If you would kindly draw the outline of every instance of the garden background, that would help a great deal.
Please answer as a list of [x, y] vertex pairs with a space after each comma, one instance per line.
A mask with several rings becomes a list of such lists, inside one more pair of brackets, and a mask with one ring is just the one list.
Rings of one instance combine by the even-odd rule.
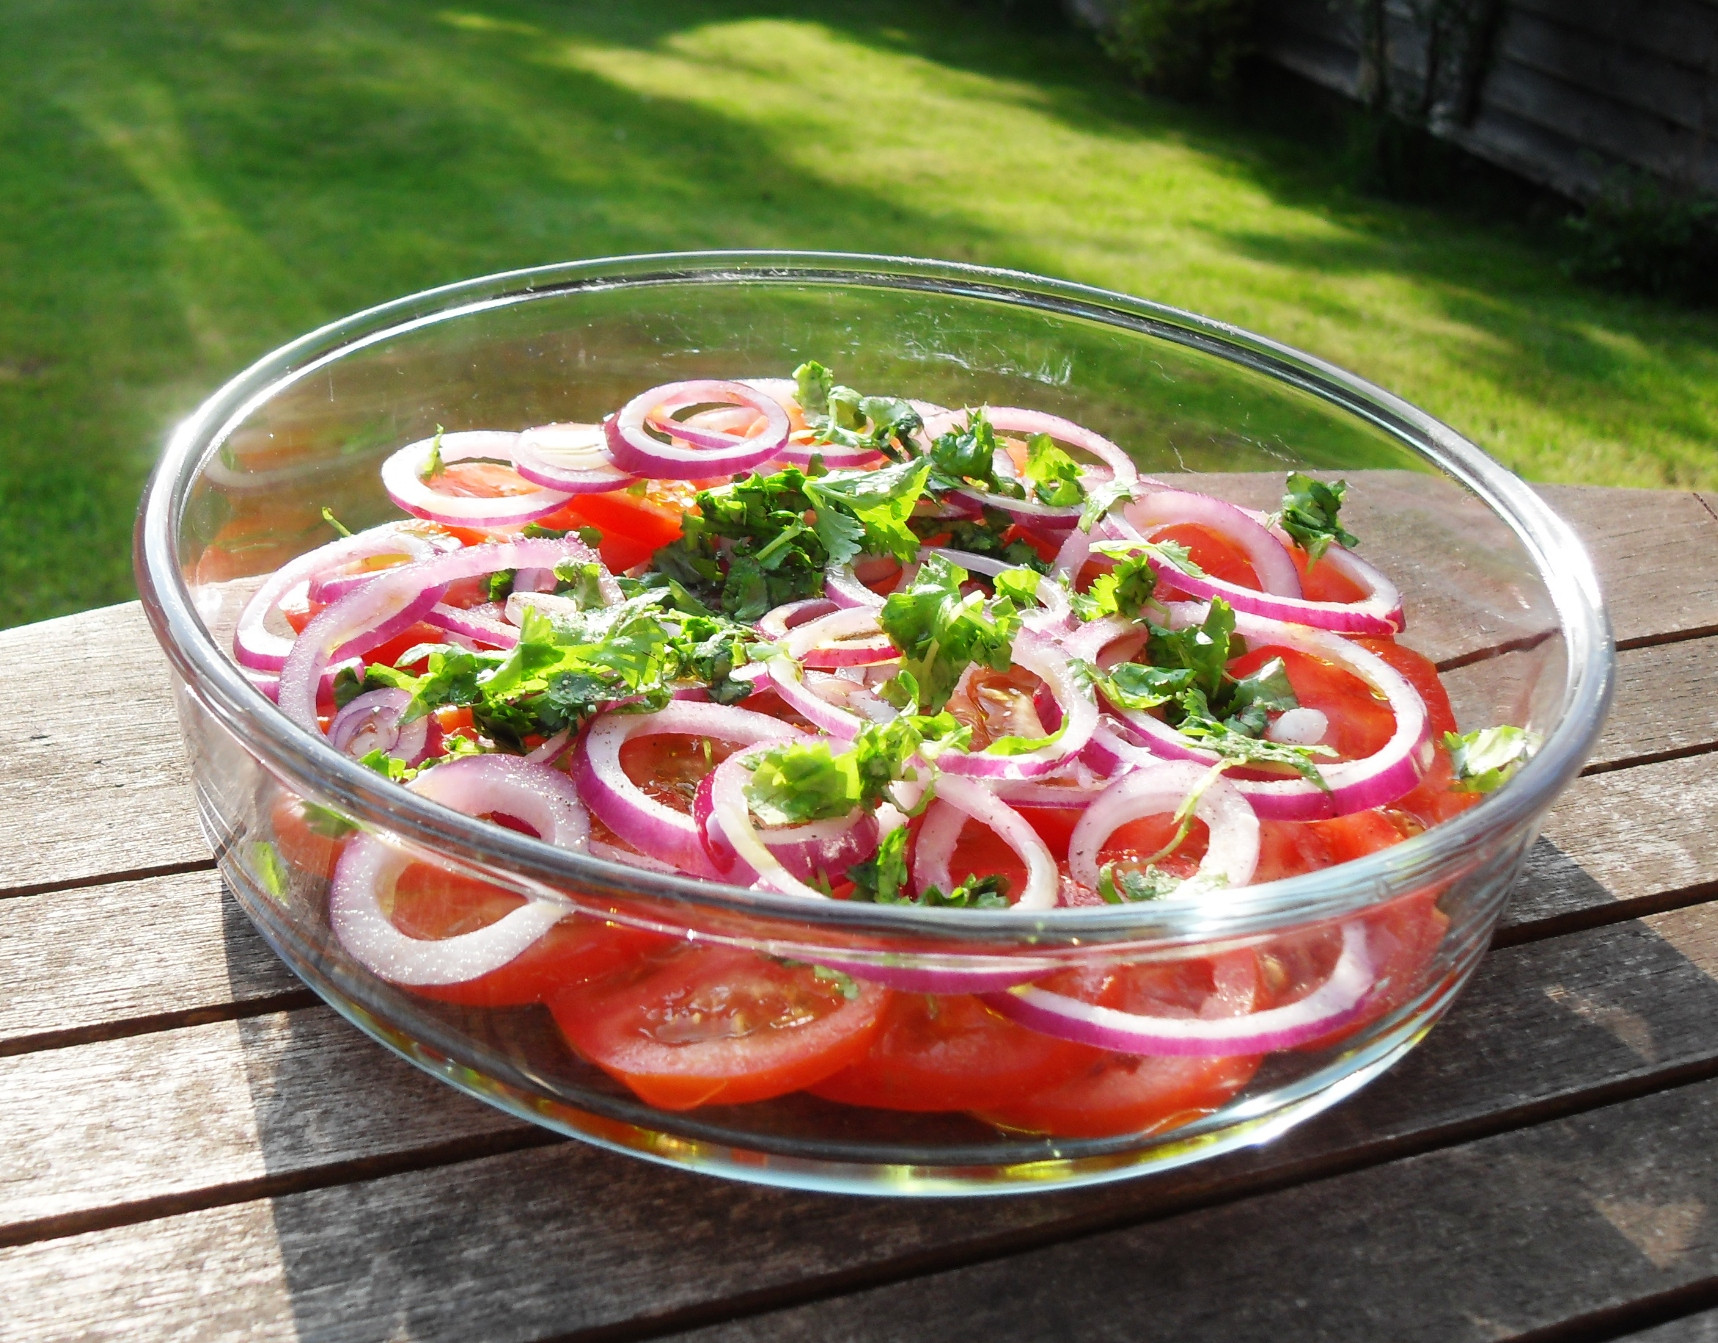
[[649, 5], [596, 0], [276, 0], [268, 5], [237, 0], [0, 0], [0, 627], [130, 598], [129, 529], [144, 476], [173, 423], [222, 380], [274, 345], [335, 316], [420, 288], [500, 269], [603, 254], [711, 247], [795, 247], [916, 254], [1016, 267], [1128, 291], [1237, 323], [1336, 361], [1419, 403], [1534, 480], [1718, 488], [1718, 315], [1572, 280], [1553, 212], [1479, 175], [1459, 175], [1435, 204], [1401, 204], [1363, 191], [1338, 119], [1309, 92], [1278, 86], [1226, 107], [1195, 107], [1142, 95], [1084, 32], [1040, 14], [957, 0], [653, 0]]

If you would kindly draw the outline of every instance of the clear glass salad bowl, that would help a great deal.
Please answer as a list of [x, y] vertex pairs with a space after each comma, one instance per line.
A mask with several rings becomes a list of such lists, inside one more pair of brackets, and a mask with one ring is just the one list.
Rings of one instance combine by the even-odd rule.
[[[1571, 531], [1522, 483], [1448, 428], [1384, 391], [1307, 356], [1228, 326], [1127, 296], [1018, 273], [897, 258], [799, 253], [709, 253], [598, 260], [509, 273], [433, 290], [345, 318], [268, 355], [214, 394], [176, 433], [143, 502], [135, 558], [144, 606], [171, 663], [202, 824], [235, 896], [276, 951], [314, 990], [368, 1034], [457, 1087], [538, 1124], [621, 1151], [748, 1180], [810, 1188], [901, 1194], [997, 1193], [1126, 1178], [1268, 1139], [1347, 1094], [1397, 1060], [1449, 1006], [1480, 958], [1540, 817], [1590, 749], [1611, 693], [1612, 648], [1593, 568]], [[436, 431], [598, 420], [645, 387], [680, 379], [784, 376], [809, 357], [834, 367], [843, 381], [951, 405], [1019, 405], [1060, 414], [1120, 442], [1149, 473], [1258, 509], [1275, 505], [1286, 470], [1345, 476], [1351, 486], [1344, 521], [1402, 590], [1409, 625], [1401, 640], [1440, 665], [1462, 729], [1508, 722], [1538, 734], [1538, 753], [1501, 788], [1457, 816], [1395, 846], [1329, 869], [1224, 893], [1081, 910], [935, 909], [785, 897], [620, 866], [456, 813], [387, 781], [283, 716], [229, 657], [235, 617], [262, 575], [328, 539], [323, 509], [355, 528], [397, 517], [377, 478], [392, 451]], [[668, 1110], [650, 1105], [567, 1048], [543, 1007], [477, 1008], [423, 997], [374, 977], [348, 955], [330, 930], [325, 852], [350, 828], [584, 920], [757, 951], [931, 994], [1018, 983], [1066, 966], [1177, 965], [1242, 951], [1275, 970], [1334, 955], [1352, 929], [1418, 944], [1364, 1017], [1322, 1039], [1229, 1063], [1228, 1080], [1137, 1132], [1049, 1137], [956, 1114], [869, 1109], [796, 1094], [751, 1104]]]

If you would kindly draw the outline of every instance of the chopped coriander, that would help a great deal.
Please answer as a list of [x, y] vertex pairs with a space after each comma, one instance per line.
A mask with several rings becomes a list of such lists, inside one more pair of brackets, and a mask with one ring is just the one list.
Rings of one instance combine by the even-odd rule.
[[848, 869], [847, 876], [855, 884], [851, 899], [873, 903], [901, 903], [909, 882], [907, 852], [910, 836], [906, 826], [898, 826], [883, 836], [873, 857]]
[[1450, 753], [1458, 791], [1485, 793], [1494, 791], [1509, 779], [1536, 751], [1540, 743], [1539, 734], [1510, 724], [1476, 730], [1465, 734], [1446, 733], [1443, 740]]
[[1307, 555], [1309, 566], [1317, 563], [1333, 541], [1350, 548], [1357, 546], [1360, 541], [1341, 526], [1338, 516], [1347, 487], [1343, 479], [1327, 484], [1299, 472], [1288, 474], [1281, 510], [1274, 519]]
[[1005, 497], [1024, 498], [1025, 491], [1018, 481], [996, 474], [996, 457], [999, 450], [994, 430], [981, 407], [970, 412], [965, 424], [950, 429], [935, 440], [929, 454], [932, 465], [929, 484], [934, 491], [977, 488]]
[[902, 669], [913, 677], [921, 712], [940, 713], [967, 667], [976, 663], [1001, 671], [1011, 666], [1011, 644], [1020, 624], [1016, 605], [1005, 595], [986, 602], [981, 593], [963, 595], [960, 588], [970, 577], [964, 569], [935, 554], [927, 559], [906, 589], [888, 595], [880, 612], [880, 625], [902, 653]]
[[925, 718], [906, 714], [887, 723], [864, 725], [848, 749], [836, 753], [826, 739], [786, 742], [771, 747], [759, 757], [745, 791], [751, 811], [766, 825], [786, 825], [846, 817], [859, 808], [875, 809], [895, 782], [916, 777], [915, 756], [928, 741], [936, 750], [960, 739], [964, 729], [948, 715]]
[[1041, 503], [1052, 506], [1065, 507], [1083, 503], [1087, 493], [1080, 482], [1081, 472], [1079, 465], [1064, 451], [1057, 447], [1048, 433], [1037, 433], [1028, 440], [1028, 455], [1022, 474]]
[[512, 569], [503, 569], [489, 575], [486, 582], [487, 598], [489, 602], [504, 602], [513, 590], [517, 571]]
[[1078, 524], [1079, 530], [1089, 533], [1098, 521], [1108, 514], [1115, 505], [1134, 496], [1133, 486], [1125, 482], [1113, 479], [1095, 485], [1087, 491], [1085, 502]]
[[1147, 865], [1143, 869], [1123, 868], [1113, 862], [1105, 864], [1100, 870], [1097, 893], [1108, 905], [1156, 900], [1171, 894], [1182, 884], [1181, 880], [1153, 865]]
[[442, 425], [437, 424], [430, 451], [423, 470], [420, 475], [420, 479], [427, 482], [444, 474], [446, 467], [442, 457], [441, 448], [444, 429]]
[[380, 749], [376, 749], [359, 758], [358, 763], [374, 771], [393, 782], [405, 782], [415, 773], [400, 759], [390, 756]]
[[278, 902], [284, 903], [289, 895], [291, 873], [274, 844], [268, 841], [257, 841], [250, 846], [252, 863], [258, 880], [268, 894]]

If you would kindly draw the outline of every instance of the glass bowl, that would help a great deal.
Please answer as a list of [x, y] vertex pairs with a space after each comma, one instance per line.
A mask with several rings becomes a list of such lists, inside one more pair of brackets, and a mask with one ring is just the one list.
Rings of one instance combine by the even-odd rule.
[[[1521, 482], [1451, 430], [1393, 396], [1327, 364], [1229, 326], [1120, 294], [1013, 272], [897, 258], [801, 253], [705, 253], [598, 260], [513, 272], [432, 290], [345, 318], [268, 355], [214, 394], [176, 433], [144, 498], [135, 554], [143, 604], [171, 663], [202, 824], [232, 892], [279, 955], [330, 1004], [375, 1038], [458, 1088], [541, 1125], [623, 1152], [753, 1181], [818, 1189], [903, 1194], [998, 1193], [1129, 1178], [1271, 1138], [1383, 1072], [1445, 1012], [1479, 960], [1543, 811], [1579, 767], [1600, 725], [1614, 677], [1611, 640], [1591, 564], [1572, 532]], [[1540, 750], [1505, 786], [1446, 823], [1357, 861], [1207, 899], [1172, 899], [1083, 911], [929, 909], [796, 899], [616, 865], [461, 815], [389, 783], [284, 717], [228, 657], [235, 618], [258, 576], [325, 540], [324, 507], [355, 529], [398, 516], [377, 479], [387, 454], [435, 431], [598, 419], [645, 387], [677, 379], [784, 375], [808, 357], [832, 366], [843, 381], [953, 405], [1023, 405], [1064, 415], [1125, 445], [1145, 470], [1251, 507], [1273, 507], [1289, 469], [1344, 474], [1352, 486], [1344, 521], [1403, 592], [1409, 625], [1401, 640], [1441, 666], [1463, 729], [1508, 722], [1541, 734]], [[601, 922], [876, 975], [904, 992], [1027, 978], [1063, 967], [1199, 967], [1235, 952], [1278, 974], [1362, 932], [1385, 962], [1365, 1015], [1331, 1037], [1261, 1057], [1196, 1061], [1204, 1081], [1175, 1109], [1102, 1136], [1029, 1132], [959, 1114], [869, 1109], [796, 1094], [750, 1104], [668, 1111], [651, 1106], [567, 1048], [543, 1007], [481, 1008], [429, 999], [381, 980], [354, 963], [329, 931], [327, 833], [351, 826], [530, 899], [560, 901], [568, 925]], [[1159, 1061], [1120, 1058], [1115, 1069], [1158, 1068]]]

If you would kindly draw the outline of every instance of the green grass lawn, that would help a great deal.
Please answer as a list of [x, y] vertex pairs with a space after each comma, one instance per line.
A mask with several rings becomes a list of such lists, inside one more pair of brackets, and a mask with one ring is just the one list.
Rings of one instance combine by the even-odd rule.
[[1009, 24], [993, 8], [941, 0], [615, 3], [611, 0], [277, 0], [246, 5], [235, 0], [7, 0], [0, 49], [0, 626], [129, 597], [128, 537], [137, 492], [168, 427], [221, 380], [276, 343], [335, 315], [419, 288], [488, 271], [584, 256], [711, 246], [782, 246], [913, 253], [1001, 264], [1104, 285], [1216, 315], [1321, 354], [1422, 404], [1534, 479], [1718, 487], [1718, 319], [1572, 284], [1529, 231], [1356, 197], [1312, 139], [1138, 97], [1076, 34]]

